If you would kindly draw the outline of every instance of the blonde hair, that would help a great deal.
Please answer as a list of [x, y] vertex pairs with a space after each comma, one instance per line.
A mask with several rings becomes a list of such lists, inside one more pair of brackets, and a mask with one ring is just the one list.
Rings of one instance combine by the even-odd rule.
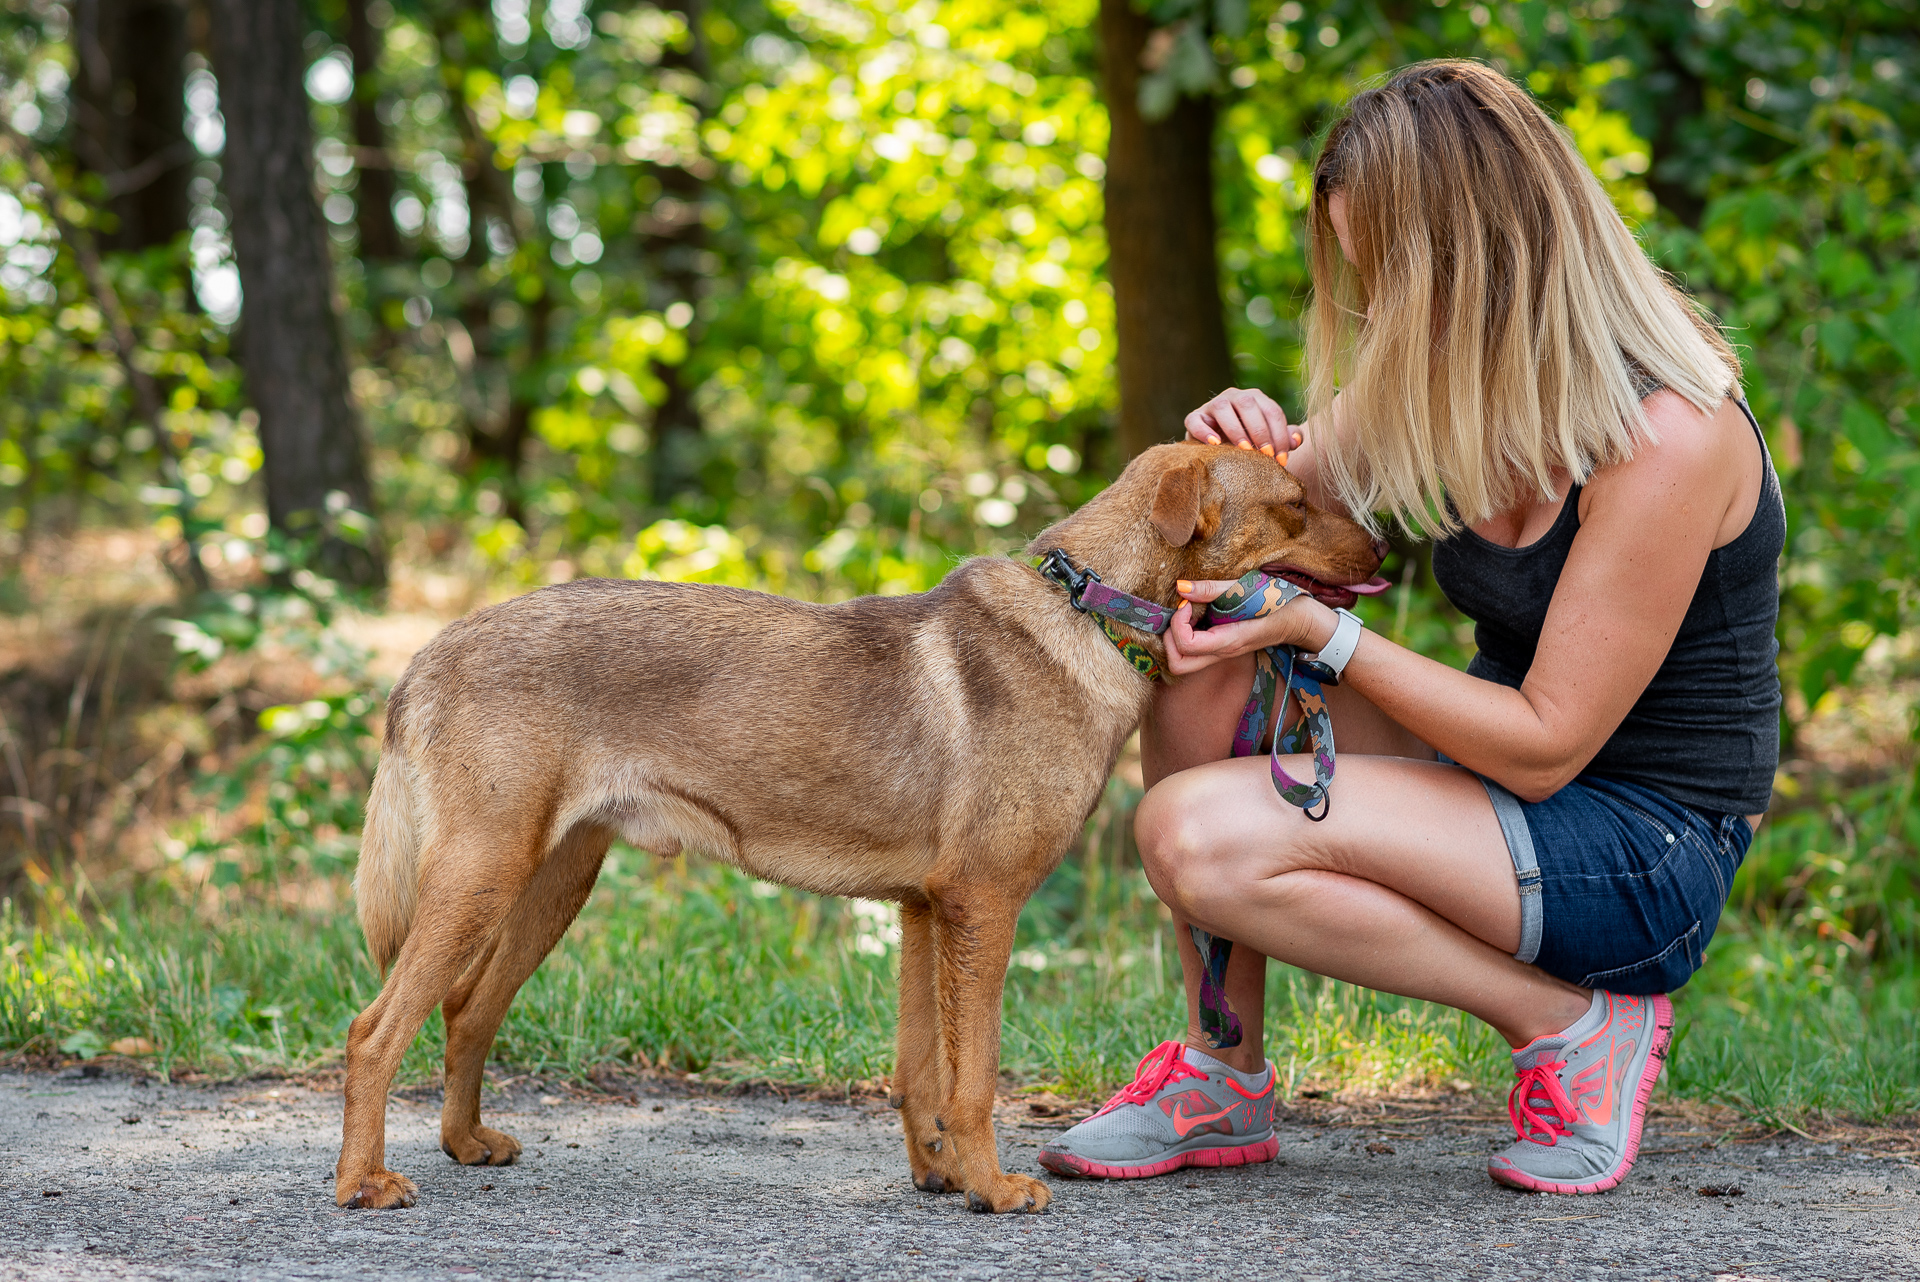
[[[1309, 414], [1325, 416], [1340, 391], [1342, 424], [1320, 437], [1329, 483], [1358, 519], [1389, 513], [1407, 526], [1443, 536], [1535, 497], [1554, 498], [1556, 468], [1581, 482], [1655, 438], [1639, 404], [1647, 383], [1668, 387], [1706, 414], [1714, 410], [1738, 378], [1740, 363], [1720, 331], [1650, 262], [1565, 134], [1520, 87], [1475, 61], [1416, 63], [1356, 97], [1328, 134], [1315, 167], [1309, 244], [1314, 296], [1308, 324]], [[1329, 200], [1344, 193], [1353, 263], [1343, 256], [1330, 219]]]

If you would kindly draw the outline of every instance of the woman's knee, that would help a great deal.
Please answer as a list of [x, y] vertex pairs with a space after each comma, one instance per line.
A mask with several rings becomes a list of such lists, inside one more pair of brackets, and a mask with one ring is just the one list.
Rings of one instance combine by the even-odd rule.
[[1174, 908], [1190, 908], [1220, 885], [1226, 858], [1216, 833], [1210, 836], [1206, 816], [1216, 803], [1208, 799], [1213, 790], [1200, 781], [1179, 777], [1156, 785], [1142, 801], [1135, 815], [1135, 834], [1143, 865], [1152, 885], [1164, 901]]

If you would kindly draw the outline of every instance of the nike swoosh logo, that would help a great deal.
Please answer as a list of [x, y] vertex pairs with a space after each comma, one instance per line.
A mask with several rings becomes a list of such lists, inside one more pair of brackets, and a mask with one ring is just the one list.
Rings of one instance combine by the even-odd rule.
[[1613, 1103], [1613, 1074], [1614, 1048], [1609, 1048], [1609, 1057], [1604, 1061], [1596, 1062], [1574, 1079], [1573, 1101], [1577, 1108], [1585, 1113], [1585, 1120], [1592, 1125], [1605, 1126], [1611, 1122]]
[[1169, 1115], [1177, 1136], [1184, 1138], [1197, 1128], [1206, 1124], [1219, 1121], [1233, 1111], [1235, 1106], [1231, 1105], [1216, 1112], [1189, 1116], [1184, 1107], [1178, 1107]]

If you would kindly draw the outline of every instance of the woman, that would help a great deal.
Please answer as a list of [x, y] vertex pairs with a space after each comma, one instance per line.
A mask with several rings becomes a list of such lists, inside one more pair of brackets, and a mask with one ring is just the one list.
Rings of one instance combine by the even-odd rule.
[[[1175, 910], [1190, 1007], [1190, 1035], [1148, 1053], [1133, 1084], [1041, 1154], [1056, 1172], [1124, 1177], [1271, 1158], [1273, 1076], [1260, 1047], [1266, 957], [1371, 988], [1452, 1005], [1485, 1020], [1513, 1046], [1515, 1142], [1489, 1162], [1494, 1180], [1529, 1190], [1584, 1194], [1614, 1187], [1632, 1165], [1648, 1097], [1672, 1033], [1671, 993], [1697, 969], [1769, 795], [1777, 758], [1776, 567], [1786, 528], [1779, 489], [1758, 430], [1737, 391], [1739, 364], [1725, 340], [1650, 264], [1565, 136], [1519, 87], [1478, 63], [1436, 62], [1411, 67], [1355, 99], [1318, 158], [1311, 212], [1310, 417], [1302, 434], [1263, 393], [1229, 389], [1187, 418], [1192, 438], [1284, 453], [1314, 501], [1364, 520], [1383, 512], [1435, 536], [1434, 578], [1475, 624], [1479, 653], [1464, 674], [1363, 631], [1328, 699], [1341, 753], [1329, 817], [1316, 824], [1276, 797], [1264, 759], [1225, 759], [1260, 647], [1329, 647], [1337, 614], [1306, 595], [1266, 617], [1196, 632], [1184, 603], [1166, 639], [1171, 672], [1142, 737], [1149, 791], [1136, 820], [1141, 853], [1154, 889]], [[1194, 1012], [1200, 969], [1185, 922], [1234, 942], [1224, 990], [1246, 1033], [1239, 1046], [1208, 1048]], [[1191, 601], [1212, 601], [1228, 584], [1193, 583]]]

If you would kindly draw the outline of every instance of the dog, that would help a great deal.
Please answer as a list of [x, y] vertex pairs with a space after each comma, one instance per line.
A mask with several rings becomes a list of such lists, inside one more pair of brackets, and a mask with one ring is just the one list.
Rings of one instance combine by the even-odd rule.
[[[386, 1099], [397, 1064], [436, 1003], [447, 1027], [442, 1150], [463, 1165], [512, 1163], [522, 1145], [480, 1120], [482, 1069], [509, 1004], [583, 906], [614, 838], [667, 858], [688, 849], [807, 892], [897, 901], [901, 918], [897, 1057], [890, 1101], [900, 1112], [913, 1184], [927, 1192], [962, 1191], [976, 1211], [1042, 1211], [1051, 1198], [1045, 1183], [1000, 1168], [991, 1113], [998, 1074], [1003, 982], [1020, 910], [1082, 830], [1154, 684], [1056, 584], [1013, 557], [966, 560], [929, 593], [818, 605], [720, 586], [589, 579], [546, 588], [456, 621], [419, 652], [391, 693], [356, 881], [359, 919], [384, 987], [350, 1026], [336, 1201], [351, 1208], [413, 1205], [416, 1186], [384, 1165]], [[1172, 606], [1178, 580], [1233, 579], [1264, 565], [1340, 599], [1377, 569], [1384, 547], [1354, 522], [1307, 504], [1300, 484], [1265, 454], [1185, 442], [1146, 450], [1102, 493], [1031, 541], [1030, 554], [1059, 550], [1115, 588]], [[1129, 629], [1133, 640], [1164, 659], [1160, 637]]]

